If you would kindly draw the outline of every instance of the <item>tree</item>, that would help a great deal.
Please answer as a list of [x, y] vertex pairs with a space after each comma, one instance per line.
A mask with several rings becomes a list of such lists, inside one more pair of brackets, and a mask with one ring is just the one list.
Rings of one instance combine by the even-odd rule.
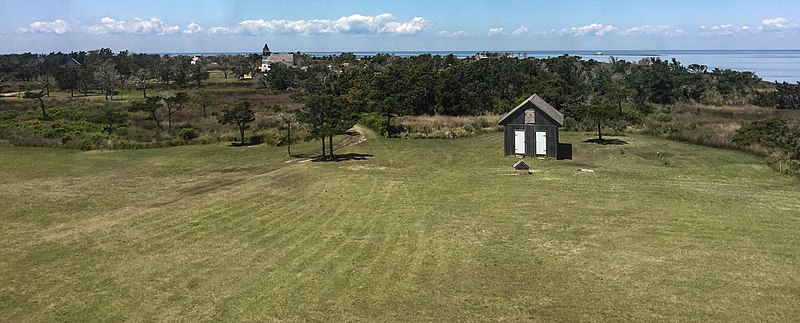
[[120, 74], [118, 73], [114, 64], [111, 60], [107, 60], [97, 68], [97, 69], [94, 73], [94, 78], [100, 82], [101, 88], [105, 96], [106, 100], [112, 100], [116, 90], [117, 85], [120, 80]]
[[80, 77], [79, 73], [80, 71], [75, 68], [60, 68], [54, 73], [54, 77], [59, 86], [61, 90], [70, 90], [70, 96], [74, 98], [74, 93], [75, 89], [79, 86], [80, 82]]
[[214, 104], [214, 101], [212, 96], [206, 91], [200, 91], [196, 97], [195, 98], [196, 103], [202, 108], [203, 118], [207, 117], [207, 108], [208, 108]]
[[169, 85], [170, 82], [173, 78], [173, 67], [172, 69], [173, 62], [177, 59], [168, 55], [164, 55], [159, 62], [156, 75], [161, 79], [161, 81], [165, 84]]
[[49, 75], [42, 75], [39, 79], [39, 83], [40, 83], [42, 88], [42, 92], [48, 97], [49, 97], [50, 91], [51, 86], [53, 85], [54, 81], [53, 77]]
[[122, 88], [130, 77], [131, 77], [138, 71], [133, 57], [129, 53], [128, 51], [121, 51], [113, 57], [114, 64], [119, 76], [119, 87]]
[[195, 81], [198, 87], [202, 86], [202, 81], [208, 79], [209, 73], [205, 66], [202, 62], [198, 61], [194, 63], [196, 64], [191, 65], [190, 74], [191, 80]]
[[326, 159], [326, 154], [325, 143], [326, 135], [330, 132], [325, 121], [326, 121], [326, 113], [330, 111], [334, 108], [334, 98], [332, 95], [323, 93], [311, 96], [307, 99], [303, 108], [299, 111], [297, 116], [299, 121], [308, 125], [309, 125], [310, 131], [313, 137], [320, 138], [322, 142], [321, 159]]
[[89, 94], [91, 87], [95, 81], [93, 67], [85, 64], [80, 67], [78, 73], [78, 85], [81, 93], [85, 96]]
[[294, 114], [286, 113], [280, 113], [279, 115], [284, 122], [287, 130], [287, 136], [286, 134], [287, 142], [287, 153], [289, 157], [291, 157], [292, 133], [292, 126], [296, 119]]
[[44, 103], [43, 98], [45, 95], [43, 91], [36, 92], [26, 91], [23, 97], [26, 98], [31, 99], [35, 99], [39, 101], [42, 114], [42, 119], [47, 120], [49, 117], [46, 112], [46, 108]]
[[166, 92], [162, 94], [162, 103], [167, 110], [168, 116], [168, 127], [172, 129], [172, 118], [175, 113], [179, 110], [183, 108], [184, 104], [188, 102], [189, 98], [187, 92], [178, 92], [176, 93]]
[[182, 88], [187, 86], [188, 83], [191, 79], [191, 58], [184, 56], [180, 56], [174, 58], [171, 62], [170, 69], [176, 85]]
[[293, 68], [283, 64], [274, 64], [261, 80], [267, 88], [277, 90], [284, 90], [298, 86], [297, 76], [299, 69]]
[[777, 108], [782, 109], [800, 109], [800, 81], [796, 84], [786, 83], [788, 82], [776, 83], [777, 97]]
[[234, 59], [233, 67], [233, 71], [236, 77], [240, 80], [244, 80], [245, 76], [254, 72], [256, 64], [247, 56], [239, 56]]
[[222, 110], [222, 114], [217, 116], [219, 124], [233, 124], [237, 126], [240, 132], [240, 141], [243, 146], [244, 142], [244, 132], [251, 122], [255, 120], [254, 114], [249, 101], [242, 101], [231, 107], [226, 107]]
[[370, 101], [373, 108], [386, 118], [386, 129], [385, 136], [390, 137], [394, 131], [391, 125], [391, 118], [402, 114], [404, 96], [402, 92], [403, 88], [396, 83], [400, 80], [400, 72], [396, 69], [390, 69], [389, 71], [376, 73], [373, 82], [373, 90]]
[[140, 68], [133, 76], [134, 78], [135, 86], [143, 91], [143, 97], [147, 99], [146, 88], [147, 90], [148, 81], [150, 78], [150, 73], [147, 69], [143, 68]]
[[216, 61], [219, 66], [219, 68], [223, 73], [225, 79], [229, 78], [228, 77], [228, 72], [232, 69], [231, 56], [225, 55], [219, 55], [221, 56], [216, 56]]
[[157, 114], [158, 109], [161, 107], [161, 98], [157, 96], [155, 97], [149, 97], [142, 101], [136, 101], [132, 102], [131, 109], [133, 111], [141, 111], [149, 113], [151, 118], [156, 122], [156, 127], [160, 129], [160, 123]]
[[584, 108], [583, 114], [583, 118], [594, 122], [597, 126], [598, 140], [603, 141], [602, 132], [602, 124], [616, 120], [619, 116], [616, 106], [611, 101], [603, 100], [597, 100]]

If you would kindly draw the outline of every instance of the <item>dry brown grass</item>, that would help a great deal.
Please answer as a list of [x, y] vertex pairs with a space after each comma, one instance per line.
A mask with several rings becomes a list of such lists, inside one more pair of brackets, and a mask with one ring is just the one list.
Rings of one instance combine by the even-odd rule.
[[407, 116], [396, 118], [395, 122], [405, 130], [399, 135], [404, 138], [455, 138], [472, 136], [483, 133], [499, 131], [501, 129], [496, 123], [503, 117], [499, 115], [465, 116], [448, 116], [436, 115], [434, 116]]
[[[788, 162], [783, 155], [777, 157], [775, 153], [763, 147], [754, 145], [743, 147], [736, 144], [732, 141], [732, 137], [743, 123], [756, 121], [778, 116], [783, 117], [796, 126], [800, 126], [800, 110], [784, 110], [746, 105], [748, 106], [713, 106], [694, 104], [679, 104], [671, 108], [671, 113], [667, 113], [668, 117], [666, 121], [657, 116], [652, 118], [647, 131], [666, 136], [671, 139], [694, 143], [714, 147], [742, 150], [760, 156], [766, 157], [770, 165], [782, 172], [787, 169], [783, 165]], [[668, 106], [660, 110], [670, 110]]]

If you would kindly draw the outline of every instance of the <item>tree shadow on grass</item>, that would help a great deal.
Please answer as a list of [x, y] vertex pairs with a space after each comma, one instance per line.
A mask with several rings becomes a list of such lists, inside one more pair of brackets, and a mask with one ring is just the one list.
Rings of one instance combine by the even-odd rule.
[[246, 147], [260, 145], [258, 144], [250, 143], [246, 142], [244, 143], [238, 142], [234, 142], [230, 144], [229, 147]]
[[601, 145], [622, 145], [627, 144], [627, 142], [623, 140], [617, 139], [598, 139], [594, 138], [596, 139], [589, 139], [584, 141], [584, 142], [589, 143], [593, 143]]
[[368, 160], [374, 156], [370, 154], [350, 153], [346, 153], [344, 154], [335, 154], [333, 160], [327, 157], [324, 159], [318, 154], [292, 154], [291, 158], [292, 157], [297, 158], [311, 158], [311, 162], [336, 162], [354, 160]]
[[335, 154], [333, 159], [328, 158], [324, 159], [318, 156], [311, 162], [335, 162], [355, 160], [369, 160], [374, 155], [369, 154], [349, 153], [344, 154]]

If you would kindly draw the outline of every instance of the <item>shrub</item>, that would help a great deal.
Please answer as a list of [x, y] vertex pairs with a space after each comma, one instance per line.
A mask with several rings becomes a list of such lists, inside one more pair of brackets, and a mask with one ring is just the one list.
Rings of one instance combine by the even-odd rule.
[[254, 134], [249, 137], [248, 142], [249, 145], [257, 145], [263, 143], [264, 143], [264, 138], [265, 138], [264, 134]]
[[177, 132], [178, 137], [185, 140], [190, 140], [194, 139], [198, 137], [198, 135], [197, 131], [190, 126], [188, 125], [182, 125], [180, 126], [176, 126]]
[[361, 116], [358, 123], [368, 127], [381, 134], [386, 132], [386, 118], [382, 116], [376, 112], [369, 112], [371, 113], [366, 113]]
[[7, 110], [5, 111], [0, 111], [0, 120], [5, 121], [16, 121], [20, 114], [19, 111], [13, 110]]

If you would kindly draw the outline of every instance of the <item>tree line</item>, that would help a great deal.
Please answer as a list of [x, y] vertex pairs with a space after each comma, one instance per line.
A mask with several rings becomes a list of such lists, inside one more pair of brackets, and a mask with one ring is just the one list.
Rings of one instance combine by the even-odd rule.
[[[52, 86], [72, 94], [100, 90], [108, 100], [112, 100], [120, 88], [133, 86], [142, 91], [143, 102], [133, 104], [136, 111], [166, 108], [168, 123], [174, 109], [170, 98], [159, 96], [149, 100], [147, 92], [151, 87], [183, 89], [192, 86], [202, 86], [212, 67], [241, 80], [252, 74], [257, 85], [272, 91], [288, 91], [305, 106], [294, 117], [308, 128], [314, 137], [322, 139], [322, 156], [333, 154], [333, 136], [344, 132], [357, 122], [366, 122], [388, 137], [398, 132], [392, 118], [405, 115], [476, 115], [505, 112], [533, 93], [537, 93], [564, 113], [568, 129], [597, 129], [600, 138], [604, 128], [623, 129], [629, 125], [642, 124], [655, 106], [686, 102], [717, 105], [728, 104], [751, 104], [796, 110], [800, 105], [800, 84], [767, 84], [752, 72], [715, 69], [696, 64], [685, 66], [673, 59], [669, 61], [655, 57], [633, 62], [612, 58], [607, 62], [566, 55], [549, 58], [516, 58], [503, 55], [484, 55], [464, 59], [449, 55], [423, 55], [407, 57], [384, 54], [362, 57], [347, 53], [316, 58], [296, 52], [294, 68], [277, 63], [265, 74], [255, 73], [261, 59], [258, 54], [212, 56], [193, 62], [191, 57], [121, 52], [115, 54], [109, 48], [86, 52], [0, 55], [0, 85], [23, 81], [41, 85], [39, 92], [26, 93], [26, 97], [39, 100], [44, 118], [45, 110], [41, 97], [48, 95]], [[151, 114], [160, 128], [156, 113]]]
[[[612, 58], [609, 63], [567, 55], [543, 59], [535, 58], [520, 59], [501, 55], [491, 55], [487, 58], [460, 59], [454, 56], [424, 55], [405, 57], [383, 54], [360, 58], [346, 54], [313, 58], [300, 68], [276, 65], [260, 80], [263, 86], [271, 89], [295, 91], [296, 98], [306, 103], [299, 119], [309, 125], [317, 137], [330, 139], [333, 134], [340, 133], [364, 116], [372, 116], [371, 120], [382, 118], [375, 126], [383, 133], [390, 136], [397, 131], [390, 119], [404, 115], [475, 115], [505, 112], [532, 94], [537, 93], [564, 113], [568, 129], [597, 129], [600, 139], [604, 128], [624, 129], [628, 125], [641, 124], [657, 105], [667, 105], [679, 102], [693, 102], [716, 105], [729, 104], [753, 104], [783, 108], [799, 108], [795, 100], [800, 85], [783, 83], [774, 91], [754, 73], [719, 69], [708, 70], [707, 66], [695, 64], [685, 66], [676, 60], [663, 60], [657, 57], [631, 62]], [[766, 95], [774, 100], [765, 100]]]
[[149, 86], [175, 87], [184, 88], [191, 86], [201, 86], [209, 76], [209, 68], [221, 69], [225, 78], [232, 76], [242, 79], [254, 71], [260, 60], [260, 55], [228, 55], [205, 57], [193, 61], [193, 57], [135, 53], [124, 51], [115, 54], [110, 49], [104, 48], [97, 50], [66, 53], [35, 54], [31, 53], [0, 55], [0, 86], [9, 87], [11, 83], [24, 84], [25, 90], [36, 91], [48, 96], [51, 89], [55, 87], [63, 91], [68, 91], [72, 97], [76, 94], [88, 95], [91, 91], [100, 91], [107, 99], [112, 100], [119, 90], [125, 87], [134, 87], [142, 92], [146, 98]]

